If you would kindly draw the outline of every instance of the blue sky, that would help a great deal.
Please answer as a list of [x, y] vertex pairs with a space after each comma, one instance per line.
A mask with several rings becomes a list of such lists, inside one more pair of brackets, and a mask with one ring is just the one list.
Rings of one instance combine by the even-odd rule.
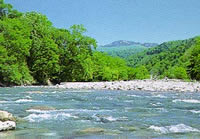
[[87, 35], [91, 36], [97, 40], [99, 44], [106, 44], [116, 40], [129, 40], [143, 42], [154, 42], [159, 43], [171, 40], [184, 39], [200, 35], [200, 0], [5, 0], [5, 2], [13, 5], [15, 9], [23, 12], [32, 11], [37, 11], [46, 15], [52, 22], [54, 26], [61, 28], [68, 28], [74, 24], [82, 24], [88, 29]]

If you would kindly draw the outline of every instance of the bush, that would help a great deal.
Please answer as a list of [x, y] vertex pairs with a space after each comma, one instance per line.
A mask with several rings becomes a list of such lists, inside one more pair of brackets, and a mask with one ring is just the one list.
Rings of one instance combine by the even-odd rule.
[[141, 67], [133, 68], [129, 68], [128, 73], [129, 79], [142, 79], [140, 80], [145, 79], [149, 79], [150, 77], [149, 71], [147, 70], [145, 66], [139, 66]]
[[181, 67], [176, 67], [178, 66], [170, 68], [166, 74], [166, 78], [167, 77], [171, 79], [188, 79], [188, 76], [185, 68]]

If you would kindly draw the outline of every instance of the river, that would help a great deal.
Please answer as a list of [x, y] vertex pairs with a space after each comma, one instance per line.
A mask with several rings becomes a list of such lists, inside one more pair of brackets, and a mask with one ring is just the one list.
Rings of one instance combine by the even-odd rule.
[[[3, 132], [0, 133], [0, 138], [9, 139], [89, 139], [111, 139], [144, 138], [200, 138], [200, 93], [158, 92], [132, 91], [90, 90], [72, 90], [41, 87], [14, 87], [12, 88], [0, 88], [0, 110], [4, 110], [10, 112], [15, 116], [19, 117], [23, 120], [17, 123], [17, 128], [15, 131]], [[40, 107], [45, 107], [45, 109], [40, 109]]]

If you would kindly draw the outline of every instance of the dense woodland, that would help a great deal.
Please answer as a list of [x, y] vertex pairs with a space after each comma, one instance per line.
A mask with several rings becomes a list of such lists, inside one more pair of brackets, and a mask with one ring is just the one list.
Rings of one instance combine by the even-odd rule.
[[101, 52], [105, 52], [114, 57], [118, 57], [123, 58], [123, 59], [128, 57], [134, 54], [144, 51], [144, 50], [148, 49], [147, 47], [140, 45], [132, 45], [128, 46], [120, 46], [110, 47], [98, 46], [96, 50]]
[[152, 75], [156, 78], [162, 78], [167, 77], [173, 79], [182, 79], [189, 80], [191, 79], [196, 80], [200, 80], [200, 37], [197, 37], [185, 40], [174, 41], [162, 43], [162, 44], [139, 53], [133, 55], [126, 58], [127, 61], [129, 66], [133, 67], [137, 67], [142, 65], [146, 67], [150, 73]]
[[60, 29], [53, 27], [51, 22], [47, 18], [46, 16], [39, 13], [34, 12], [22, 13], [16, 10], [14, 10], [10, 4], [5, 4], [3, 0], [0, 0], [0, 81], [1, 85], [18, 85], [41, 84], [45, 84], [49, 81], [56, 83], [67, 81], [99, 81], [122, 80], [127, 80], [134, 79], [138, 77], [143, 79], [149, 77], [149, 74], [145, 68], [141, 65], [141, 69], [146, 71], [142, 74], [138, 68], [133, 68], [127, 67], [126, 62], [119, 58], [114, 58], [103, 53], [95, 51], [97, 44], [96, 40], [90, 37], [84, 35], [86, 29], [81, 25], [74, 25], [68, 29]]
[[156, 78], [162, 78], [166, 77], [171, 78], [200, 80], [200, 37], [182, 41], [177, 41], [164, 43], [156, 47], [145, 50], [136, 54], [123, 56], [124, 60], [118, 57], [113, 57], [96, 50], [97, 44], [96, 40], [90, 37], [84, 35], [86, 29], [81, 25], [74, 25], [67, 29], [63, 29], [55, 28], [45, 15], [35, 12], [22, 13], [16, 10], [14, 10], [10, 4], [6, 4], [3, 0], [0, 0], [0, 85], [19, 85], [42, 84], [46, 84], [50, 81], [54, 83], [58, 83], [68, 81], [101, 81], [122, 80], [143, 79], [150, 78], [151, 75]]

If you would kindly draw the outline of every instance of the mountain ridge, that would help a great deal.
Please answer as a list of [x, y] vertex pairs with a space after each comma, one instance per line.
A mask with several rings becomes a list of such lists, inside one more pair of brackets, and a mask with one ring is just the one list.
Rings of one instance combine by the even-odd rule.
[[105, 45], [101, 45], [101, 47], [111, 47], [126, 46], [137, 45], [141, 45], [147, 47], [148, 48], [153, 47], [158, 45], [160, 44], [154, 43], [142, 43], [133, 41], [119, 40], [117, 41], [115, 41], [111, 43]]

